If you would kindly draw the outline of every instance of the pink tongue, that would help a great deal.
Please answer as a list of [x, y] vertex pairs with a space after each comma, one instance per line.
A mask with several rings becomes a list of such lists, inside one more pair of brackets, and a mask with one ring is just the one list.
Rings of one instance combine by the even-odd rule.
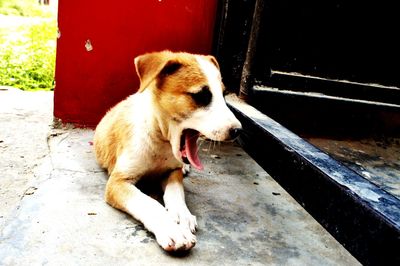
[[199, 133], [195, 131], [191, 130], [187, 130], [185, 136], [185, 152], [188, 159], [192, 166], [199, 170], [203, 170], [203, 166], [198, 156], [198, 151], [197, 140], [199, 136]]

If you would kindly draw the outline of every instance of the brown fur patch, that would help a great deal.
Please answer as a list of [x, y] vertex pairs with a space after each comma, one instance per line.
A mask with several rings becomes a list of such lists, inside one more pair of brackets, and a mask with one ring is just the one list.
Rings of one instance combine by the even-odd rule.
[[194, 56], [193, 55], [183, 54], [184, 55], [170, 60], [173, 62], [181, 64], [181, 67], [171, 75], [157, 75], [154, 93], [156, 98], [156, 102], [162, 110], [169, 114], [169, 116], [178, 121], [185, 119], [192, 112], [198, 107], [190, 96], [189, 94], [198, 91], [203, 86], [208, 85], [207, 78], [201, 70]]
[[96, 157], [99, 163], [102, 167], [107, 169], [109, 174], [111, 174], [115, 166], [117, 158], [121, 154], [124, 144], [132, 137], [133, 125], [128, 121], [125, 113], [127, 101], [123, 101], [109, 111], [105, 116], [97, 127], [94, 139], [94, 145]]

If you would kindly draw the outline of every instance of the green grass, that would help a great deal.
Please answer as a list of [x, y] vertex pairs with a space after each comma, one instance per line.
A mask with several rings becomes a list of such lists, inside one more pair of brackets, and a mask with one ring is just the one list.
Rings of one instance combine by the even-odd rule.
[[0, 0], [0, 14], [7, 15], [15, 15], [29, 17], [52, 17], [53, 15], [48, 7], [41, 6], [39, 5], [37, 0]]
[[[14, 6], [9, 3], [21, 4], [19, 9], [14, 9], [21, 13], [17, 14], [30, 17], [12, 17], [13, 24], [6, 27], [0, 27], [0, 85], [10, 86], [26, 90], [50, 90], [53, 88], [55, 64], [56, 28], [56, 19], [48, 15], [48, 6], [42, 13], [33, 9], [25, 11], [31, 5], [23, 5], [23, 2], [28, 2], [27, 0], [11, 1], [0, 0], [0, 14], [5, 6]], [[45, 8], [39, 6], [36, 1], [34, 1], [36, 8]], [[7, 1], [7, 5], [3, 4]]]

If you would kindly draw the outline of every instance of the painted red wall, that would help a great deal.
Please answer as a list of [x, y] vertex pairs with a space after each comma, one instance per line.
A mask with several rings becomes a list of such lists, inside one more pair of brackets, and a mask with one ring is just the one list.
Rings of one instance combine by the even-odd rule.
[[[82, 126], [95, 126], [109, 108], [137, 90], [139, 82], [134, 67], [134, 57], [145, 52], [167, 49], [175, 51], [185, 51], [197, 53], [210, 53], [214, 28], [217, 0], [122, 0], [116, 1], [94, 0], [59, 0], [59, 13], [58, 17], [59, 35], [57, 46], [55, 98], [54, 103], [54, 115], [65, 123], [72, 123]], [[87, 40], [91, 43], [93, 49], [89, 51], [84, 47]]]

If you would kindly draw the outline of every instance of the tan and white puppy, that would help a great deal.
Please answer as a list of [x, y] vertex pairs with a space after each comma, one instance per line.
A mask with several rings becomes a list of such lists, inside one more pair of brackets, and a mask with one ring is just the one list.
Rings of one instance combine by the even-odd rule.
[[[242, 125], [228, 108], [223, 97], [223, 86], [217, 61], [214, 57], [184, 53], [175, 53], [168, 51], [140, 55], [135, 60], [136, 71], [141, 81], [139, 91], [118, 104], [109, 111], [97, 126], [94, 138], [95, 154], [100, 165], [108, 170], [110, 176], [106, 186], [105, 199], [112, 206], [130, 214], [154, 234], [160, 246], [167, 251], [188, 250], [196, 244], [195, 230], [197, 226], [196, 219], [187, 208], [184, 195], [182, 168], [186, 162], [198, 169], [204, 169], [198, 157], [197, 140], [200, 134], [212, 140], [223, 141], [235, 138]], [[141, 192], [134, 184], [144, 178], [161, 182], [164, 193], [163, 198], [165, 207], [157, 201]]]

